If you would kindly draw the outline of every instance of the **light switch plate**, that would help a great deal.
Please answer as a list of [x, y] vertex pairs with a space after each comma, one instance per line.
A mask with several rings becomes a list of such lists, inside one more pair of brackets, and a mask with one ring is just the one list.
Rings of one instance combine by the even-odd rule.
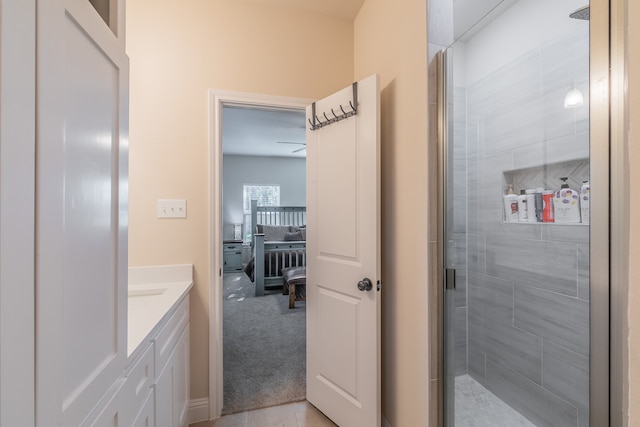
[[157, 206], [157, 212], [158, 218], [186, 218], [186, 199], [158, 199]]

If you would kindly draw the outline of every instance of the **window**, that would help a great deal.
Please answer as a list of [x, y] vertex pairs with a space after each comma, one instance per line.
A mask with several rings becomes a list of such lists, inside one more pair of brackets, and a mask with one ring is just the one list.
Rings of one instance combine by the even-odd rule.
[[249, 185], [245, 184], [243, 187], [243, 198], [244, 214], [251, 214], [251, 200], [258, 200], [258, 206], [280, 206], [280, 185]]
[[258, 200], [258, 206], [280, 206], [280, 185], [252, 185], [244, 184], [243, 188], [244, 225], [244, 237], [243, 241], [247, 244], [251, 242], [252, 229], [251, 218], [251, 200]]

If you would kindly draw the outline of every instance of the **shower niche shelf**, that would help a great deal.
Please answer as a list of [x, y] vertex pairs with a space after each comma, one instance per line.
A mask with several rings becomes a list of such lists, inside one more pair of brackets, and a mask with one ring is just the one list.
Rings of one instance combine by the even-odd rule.
[[[581, 158], [554, 163], [550, 163], [539, 166], [503, 171], [502, 190], [503, 197], [508, 185], [513, 184], [514, 193], [519, 195], [521, 190], [540, 188], [557, 191], [561, 188], [562, 182], [559, 178], [568, 177], [568, 184], [570, 188], [579, 191], [583, 182], [589, 180], [589, 158]], [[581, 223], [527, 222], [506, 222], [503, 211], [503, 223], [508, 224], [521, 225], [570, 226], [588, 226], [588, 224]]]

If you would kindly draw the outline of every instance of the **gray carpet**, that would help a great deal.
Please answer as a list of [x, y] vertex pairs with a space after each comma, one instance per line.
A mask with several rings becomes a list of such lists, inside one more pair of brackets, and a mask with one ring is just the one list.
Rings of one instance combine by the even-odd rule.
[[303, 400], [306, 398], [306, 302], [296, 302], [294, 309], [288, 309], [288, 296], [284, 296], [280, 290], [261, 297], [254, 297], [255, 287], [244, 273], [225, 273], [223, 279], [223, 341], [224, 399], [222, 414], [229, 414]]

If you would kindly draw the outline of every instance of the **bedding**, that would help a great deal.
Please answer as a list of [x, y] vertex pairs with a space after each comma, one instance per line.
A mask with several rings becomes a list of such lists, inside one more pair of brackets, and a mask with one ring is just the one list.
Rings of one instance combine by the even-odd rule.
[[306, 225], [301, 226], [285, 225], [264, 225], [258, 224], [256, 227], [256, 233], [265, 235], [265, 242], [280, 241], [302, 241], [306, 240]]

